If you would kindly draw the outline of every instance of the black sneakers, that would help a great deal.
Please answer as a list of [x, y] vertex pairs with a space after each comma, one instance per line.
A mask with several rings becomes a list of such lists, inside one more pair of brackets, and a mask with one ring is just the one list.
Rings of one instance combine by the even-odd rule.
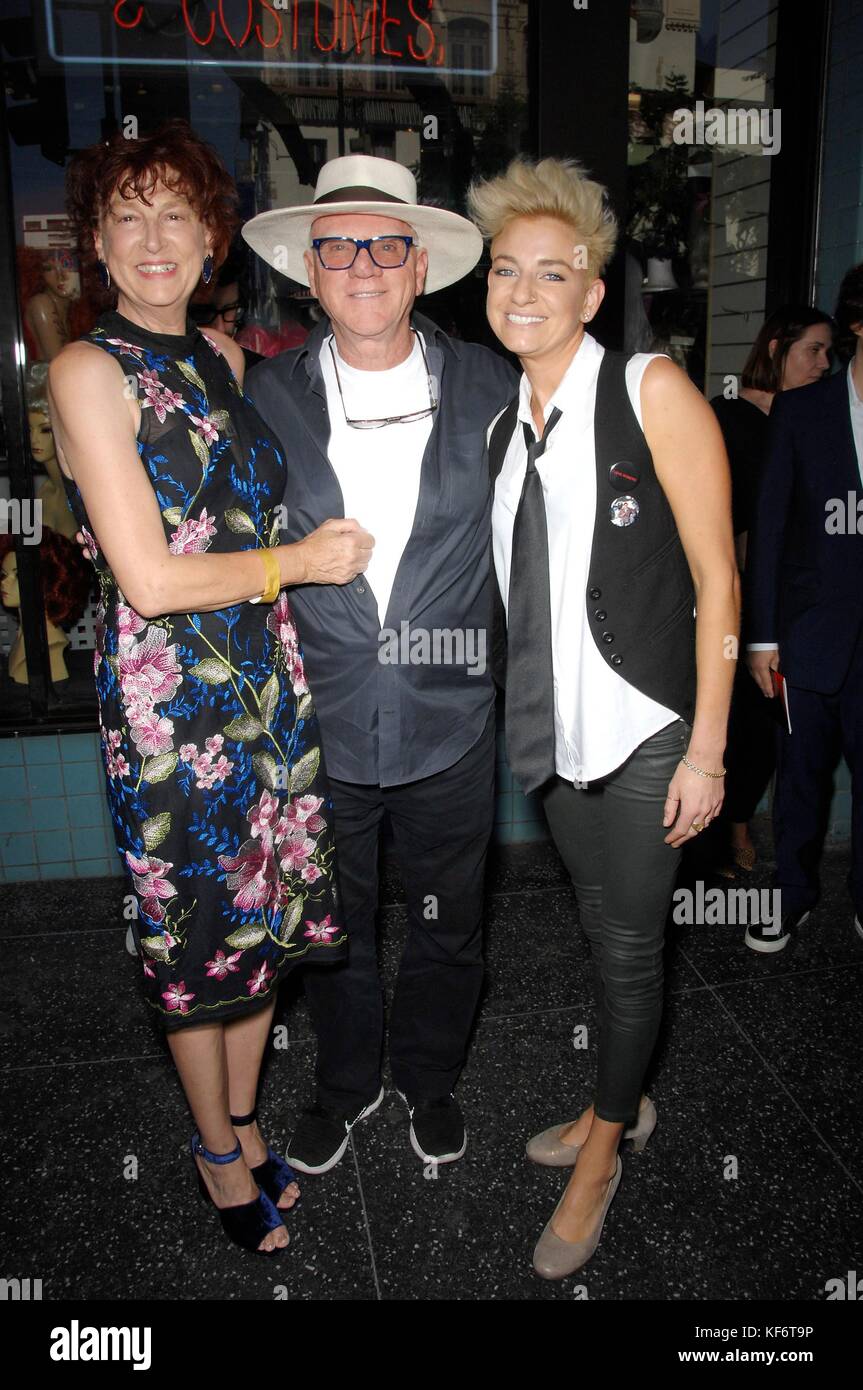
[[768, 921], [748, 926], [745, 935], [745, 943], [752, 949], [761, 953], [771, 953], [780, 951], [786, 946], [793, 931], [804, 924], [810, 916], [810, 910], [797, 913], [785, 913], [779, 923]]
[[[377, 1097], [353, 1116], [331, 1110], [317, 1103], [303, 1111], [285, 1156], [287, 1162], [299, 1171], [318, 1176], [332, 1169], [343, 1158], [353, 1126], [374, 1112], [380, 1106], [384, 1093], [383, 1086]], [[414, 1152], [426, 1163], [448, 1163], [461, 1158], [466, 1151], [467, 1139], [464, 1122], [459, 1106], [452, 1095], [429, 1101], [410, 1102], [400, 1090], [399, 1095], [408, 1107], [411, 1121], [410, 1140]]]
[[428, 1163], [445, 1163], [457, 1160], [466, 1152], [467, 1138], [463, 1117], [453, 1094], [435, 1100], [410, 1102], [400, 1090], [399, 1095], [408, 1107], [411, 1122], [410, 1131], [411, 1146], [420, 1159]]
[[295, 1168], [305, 1173], [315, 1175], [325, 1173], [334, 1167], [343, 1156], [348, 1144], [350, 1133], [355, 1124], [372, 1114], [380, 1106], [385, 1092], [382, 1086], [377, 1097], [352, 1117], [326, 1108], [316, 1103], [303, 1111], [296, 1130], [288, 1146], [286, 1161]]

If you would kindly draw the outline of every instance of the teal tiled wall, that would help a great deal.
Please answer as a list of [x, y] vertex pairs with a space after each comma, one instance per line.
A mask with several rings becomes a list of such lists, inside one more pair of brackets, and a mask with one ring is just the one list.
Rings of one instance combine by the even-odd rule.
[[[17, 738], [0, 738], [0, 881], [117, 875], [124, 871], [116, 851], [104, 790], [103, 771], [98, 735], [69, 733]], [[546, 840], [548, 832], [537, 796], [525, 796], [515, 785], [506, 761], [502, 733], [498, 734], [495, 841], [506, 844]], [[828, 835], [834, 842], [850, 838], [851, 799], [849, 770], [843, 761], [837, 772]], [[766, 796], [758, 810], [769, 810]]]
[[0, 739], [0, 874], [5, 882], [28, 879], [102, 876], [121, 873], [104, 791], [104, 776], [97, 734], [68, 733], [29, 737]]
[[525, 842], [549, 839], [548, 831], [539, 800], [535, 794], [526, 796], [519, 789], [506, 762], [504, 736], [500, 731], [497, 736], [495, 839], [499, 843]]

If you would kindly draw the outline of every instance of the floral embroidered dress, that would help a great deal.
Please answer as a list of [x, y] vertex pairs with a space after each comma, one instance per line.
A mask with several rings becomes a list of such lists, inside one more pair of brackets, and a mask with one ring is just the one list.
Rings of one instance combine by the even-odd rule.
[[[141, 951], [147, 998], [168, 1028], [237, 1017], [267, 1002], [284, 972], [309, 953], [337, 960], [346, 954], [336, 895], [331, 799], [321, 758], [318, 726], [286, 593], [273, 605], [243, 603], [215, 612], [171, 614], [146, 620], [128, 605], [98, 545], [76, 486], [66, 480], [72, 509], [85, 531], [102, 589], [94, 664], [108, 795], [120, 855], [131, 874], [137, 903], [136, 934]], [[86, 340], [115, 356], [142, 406], [137, 448], [158, 501], [171, 553], [226, 552], [277, 545], [285, 463], [217, 348], [196, 329], [181, 336], [152, 334], [116, 313], [107, 313]]]

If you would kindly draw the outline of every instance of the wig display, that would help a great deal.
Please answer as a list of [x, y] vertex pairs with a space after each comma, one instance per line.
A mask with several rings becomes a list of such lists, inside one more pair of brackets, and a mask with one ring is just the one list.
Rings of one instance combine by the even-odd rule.
[[[45, 528], [39, 549], [43, 599], [53, 682], [67, 680], [69, 673], [63, 656], [69, 639], [62, 629], [76, 622], [82, 615], [92, 587], [92, 570], [83, 559], [76, 544], [57, 532]], [[0, 536], [0, 600], [7, 609], [20, 608], [16, 552], [12, 535], [4, 534]], [[8, 661], [9, 677], [17, 683], [26, 684], [28, 679], [23, 633], [20, 629], [10, 651]]]
[[47, 480], [36, 487], [36, 498], [40, 507], [43, 526], [60, 533], [69, 539], [74, 539], [76, 526], [67, 498], [57, 456], [46, 391], [48, 363], [35, 362], [29, 365], [26, 372], [25, 389], [30, 441], [30, 452], [36, 469], [47, 474]]
[[17, 252], [20, 296], [23, 308], [22, 317], [28, 362], [50, 362], [69, 343], [90, 330], [94, 323], [97, 311], [81, 294], [81, 281], [77, 258], [71, 250], [63, 248], [39, 248], [19, 246]]

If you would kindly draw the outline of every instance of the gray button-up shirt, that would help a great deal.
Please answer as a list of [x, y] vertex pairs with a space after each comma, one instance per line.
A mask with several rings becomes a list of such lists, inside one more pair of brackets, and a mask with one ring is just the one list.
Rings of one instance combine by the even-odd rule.
[[[438, 384], [440, 403], [422, 462], [419, 495], [413, 528], [396, 573], [383, 630], [379, 623], [375, 599], [361, 575], [349, 585], [302, 585], [289, 591], [318, 717], [328, 772], [340, 781], [393, 786], [431, 775], [456, 763], [481, 736], [492, 704], [491, 645], [490, 491], [486, 450], [486, 428], [517, 390], [517, 376], [503, 359], [482, 346], [452, 340], [421, 314], [413, 314], [412, 322], [425, 336], [429, 369]], [[279, 441], [287, 462], [285, 541], [298, 541], [328, 518], [345, 516], [342, 494], [327, 455], [331, 427], [318, 353], [331, 325], [326, 320], [316, 327], [304, 345], [255, 366], [247, 377], [246, 392]]]

